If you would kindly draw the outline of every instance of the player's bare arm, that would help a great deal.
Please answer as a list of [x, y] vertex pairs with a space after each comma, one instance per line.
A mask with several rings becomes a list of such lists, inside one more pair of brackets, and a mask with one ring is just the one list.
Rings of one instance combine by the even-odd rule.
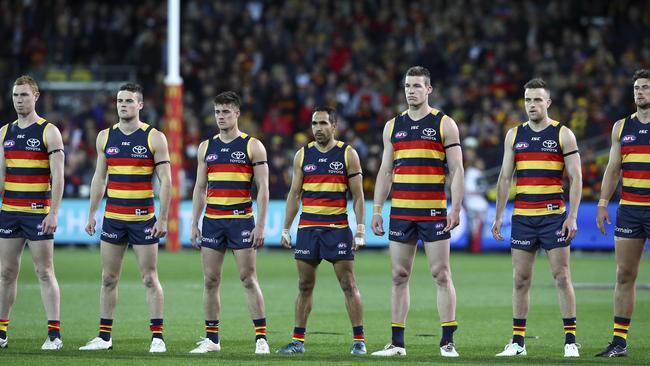
[[51, 201], [50, 212], [47, 214], [42, 223], [42, 229], [44, 234], [52, 234], [56, 231], [57, 225], [57, 218], [63, 195], [64, 185], [64, 146], [62, 140], [61, 134], [58, 128], [52, 124], [48, 124], [45, 130], [45, 143], [47, 147], [49, 156], [49, 162], [51, 174]]
[[[0, 196], [1, 198], [4, 194], [5, 181], [6, 171], [6, 163], [4, 155], [4, 148], [2, 143], [0, 143]], [[8, 125], [7, 125], [0, 127], [0, 137], [6, 135], [6, 133]]]
[[293, 169], [293, 175], [291, 184], [287, 199], [285, 210], [285, 216], [281, 242], [282, 247], [291, 248], [291, 238], [289, 234], [289, 231], [299, 209], [299, 204], [302, 194], [303, 175], [301, 167], [304, 156], [304, 149], [299, 149], [294, 158]]
[[350, 147], [346, 152], [347, 159], [348, 163], [349, 187], [352, 196], [353, 204], [357, 225], [357, 229], [355, 233], [354, 242], [352, 247], [355, 251], [362, 248], [365, 244], [365, 211], [363, 187], [362, 180], [362, 170], [360, 160], [357, 151]]
[[514, 170], [514, 158], [513, 143], [517, 127], [512, 127], [507, 133], [504, 144], [504, 151], [503, 160], [497, 184], [497, 192], [496, 207], [495, 220], [492, 227], [492, 235], [497, 240], [503, 240], [501, 233], [502, 217], [509, 196]]
[[207, 166], [204, 159], [208, 145], [208, 140], [201, 142], [198, 148], [197, 161], [197, 170], [195, 186], [193, 190], [192, 207], [191, 243], [193, 247], [198, 248], [201, 236], [201, 232], [198, 226], [199, 220], [206, 206], [207, 184], [208, 179], [207, 170]]
[[171, 199], [171, 191], [172, 187], [170, 159], [168, 149], [167, 139], [161, 131], [153, 130], [151, 138], [151, 148], [153, 149], [155, 168], [156, 174], [160, 183], [160, 191], [159, 195], [160, 207], [160, 213], [153, 227], [152, 232], [153, 237], [158, 238], [164, 237], [167, 233], [167, 227], [169, 210]]
[[445, 147], [446, 158], [449, 171], [451, 198], [451, 209], [447, 213], [447, 224], [443, 231], [449, 231], [459, 225], [460, 210], [464, 194], [464, 174], [463, 161], [458, 128], [454, 120], [445, 116], [443, 120], [443, 131], [444, 139], [443, 143]]
[[569, 128], [565, 127], [561, 129], [561, 138], [563, 142], [562, 151], [564, 155], [564, 162], [566, 171], [570, 181], [570, 189], [569, 193], [570, 207], [569, 213], [562, 226], [562, 232], [568, 243], [574, 238], [577, 232], [577, 217], [579, 205], [581, 200], [582, 188], [582, 177], [580, 157], [575, 136]]
[[104, 153], [104, 149], [108, 136], [108, 129], [103, 129], [98, 135], [96, 141], [97, 158], [95, 171], [91, 182], [90, 193], [90, 205], [87, 223], [85, 230], [89, 235], [94, 235], [96, 223], [95, 216], [97, 210], [100, 202], [104, 195], [107, 183], [107, 162]]
[[611, 136], [611, 145], [608, 162], [603, 177], [601, 187], [600, 199], [598, 203], [597, 220], [597, 225], [602, 234], [606, 234], [604, 223], [611, 225], [611, 220], [607, 210], [607, 206], [617, 186], [620, 179], [622, 162], [620, 140], [620, 134], [623, 127], [624, 120], [619, 120], [613, 125]]
[[381, 215], [381, 211], [384, 203], [389, 195], [392, 184], [393, 164], [393, 158], [394, 152], [391, 140], [391, 133], [395, 119], [392, 119], [386, 123], [383, 132], [383, 142], [384, 148], [382, 156], [382, 160], [375, 184], [372, 225], [372, 230], [375, 235], [380, 236], [384, 236], [383, 219]]
[[269, 198], [269, 171], [267, 161], [267, 155], [264, 145], [258, 140], [253, 138], [251, 141], [251, 161], [253, 164], [253, 173], [255, 182], [257, 189], [257, 196], [256, 200], [257, 206], [257, 214], [255, 227], [251, 233], [251, 240], [255, 249], [264, 245], [264, 230], [266, 222], [267, 213]]

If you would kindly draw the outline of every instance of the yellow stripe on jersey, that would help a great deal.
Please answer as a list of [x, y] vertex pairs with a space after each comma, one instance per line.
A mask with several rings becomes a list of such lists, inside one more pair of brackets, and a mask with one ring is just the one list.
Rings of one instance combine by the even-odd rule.
[[392, 207], [407, 208], [421, 208], [425, 209], [440, 208], [446, 208], [446, 200], [418, 200], [396, 199], [393, 198], [391, 202]]
[[9, 191], [36, 192], [42, 192], [50, 190], [50, 183], [25, 183], [5, 182], [5, 190]]
[[533, 209], [514, 208], [513, 215], [534, 216], [540, 216], [554, 214], [562, 214], [566, 211], [565, 207], [561, 207], [560, 209], [556, 210], [549, 210], [545, 208]]
[[619, 200], [619, 205], [626, 205], [645, 206], [650, 206], [650, 202], [642, 202], [630, 201], [622, 199]]
[[106, 218], [115, 219], [125, 221], [143, 221], [148, 220], [154, 217], [154, 213], [152, 213], [145, 215], [139, 215], [123, 214], [110, 212], [106, 211], [104, 217]]
[[6, 159], [6, 166], [10, 168], [49, 168], [49, 160], [42, 160], [20, 159]]
[[148, 175], [153, 174], [154, 168], [150, 166], [108, 166], [108, 173], [111, 174], [135, 175]]
[[243, 219], [252, 217], [253, 215], [252, 213], [248, 214], [238, 215], [212, 215], [207, 213], [206, 212], [204, 216], [209, 218], [216, 219]]
[[315, 214], [328, 215], [337, 215], [346, 213], [346, 207], [341, 207], [319, 206], [302, 206], [302, 212], [305, 213]]
[[393, 180], [394, 183], [407, 183], [430, 184], [436, 184], [445, 183], [445, 175], [425, 174], [395, 174]]
[[1, 208], [3, 210], [1, 211], [19, 212], [27, 213], [44, 214], [48, 214], [50, 210], [50, 208], [49, 207], [45, 207], [37, 209], [32, 209], [31, 207], [19, 206], [15, 206], [3, 203]]
[[323, 192], [347, 192], [347, 184], [339, 183], [303, 183], [302, 187], [304, 191]]
[[633, 153], [629, 154], [624, 154], [623, 157], [622, 162], [625, 163], [650, 163], [650, 154], [640, 154]]
[[443, 160], [445, 159], [445, 153], [436, 150], [430, 149], [408, 149], [404, 150], [399, 150], [394, 152], [394, 160], [405, 158], [427, 158]]
[[650, 179], [643, 179], [625, 178], [624, 176], [623, 181], [623, 186], [637, 188], [650, 188]]
[[211, 173], [208, 173], [208, 181], [239, 181], [248, 182], [251, 180], [252, 174], [248, 173], [234, 172], [215, 172]]
[[43, 129], [42, 136], [42, 140], [45, 148], [48, 149], [48, 146], [46, 136], [46, 132], [48, 128], [48, 127], [52, 126], [51, 124], [47, 124]]
[[564, 162], [548, 161], [517, 161], [516, 164], [516, 169], [519, 170], [527, 169], [550, 170], [564, 170]]
[[558, 185], [549, 186], [535, 185], [519, 186], [519, 184], [516, 188], [516, 194], [544, 194], [563, 193], [563, 189], [562, 186]]
[[122, 190], [108, 189], [107, 193], [109, 197], [115, 198], [136, 199], [141, 199], [150, 198], [154, 197], [153, 190]]
[[[445, 126], [443, 126], [446, 119], [449, 118], [447, 115], [443, 115], [443, 116], [440, 121], [439, 127], [439, 131], [441, 142], [441, 144], [445, 145], [444, 127]], [[436, 109], [436, 113], [433, 114], [436, 115], [437, 115], [438, 111]]]
[[207, 204], [226, 205], [232, 205], [246, 203], [251, 202], [251, 198], [249, 197], [208, 197], [207, 200]]

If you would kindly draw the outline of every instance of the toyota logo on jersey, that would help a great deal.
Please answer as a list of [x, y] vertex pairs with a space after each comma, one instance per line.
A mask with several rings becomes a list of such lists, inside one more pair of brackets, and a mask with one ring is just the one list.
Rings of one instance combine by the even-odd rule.
[[436, 135], [436, 133], [435, 129], [431, 128], [426, 128], [422, 130], [423, 134], [427, 136], [431, 137]]
[[27, 140], [27, 144], [30, 148], [31, 147], [35, 148], [40, 146], [40, 141], [38, 139], [34, 138], [31, 138]]
[[331, 163], [330, 163], [329, 167], [333, 170], [342, 170], [343, 166], [343, 163], [336, 161]]
[[133, 153], [142, 155], [143, 154], [147, 153], [147, 148], [143, 146], [139, 145], [134, 147], [133, 146], [132, 152], [133, 150]]
[[245, 153], [240, 151], [236, 151], [231, 154], [231, 156], [232, 158], [238, 160], [243, 160], [245, 157]]
[[557, 147], [557, 142], [553, 140], [546, 140], [542, 143], [545, 148], [549, 148], [550, 149]]

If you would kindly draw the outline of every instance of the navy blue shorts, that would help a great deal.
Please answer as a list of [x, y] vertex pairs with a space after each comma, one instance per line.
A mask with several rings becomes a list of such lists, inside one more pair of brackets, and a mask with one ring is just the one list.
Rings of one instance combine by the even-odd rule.
[[642, 206], [620, 205], [617, 210], [616, 222], [614, 232], [616, 237], [622, 238], [639, 239], [645, 239], [650, 238], [650, 206]]
[[511, 242], [511, 248], [529, 251], [535, 251], [540, 247], [546, 250], [569, 246], [569, 245], [562, 233], [562, 225], [566, 218], [566, 213], [561, 214], [556, 214], [537, 216], [532, 216], [512, 215]]
[[434, 242], [451, 238], [451, 233], [442, 231], [447, 224], [447, 220], [425, 221], [410, 221], [398, 219], [390, 219], [389, 230], [389, 240], [403, 243], [420, 240], [424, 242]]
[[0, 211], [0, 238], [24, 238], [30, 241], [53, 240], [53, 234], [43, 235], [41, 223], [46, 216], [45, 214], [29, 214], [13, 213], [5, 211]]
[[204, 217], [202, 225], [202, 233], [200, 246], [213, 249], [242, 249], [251, 248], [253, 244], [250, 237], [251, 233], [255, 226], [254, 218], [230, 219], [214, 219]]
[[150, 245], [159, 243], [159, 239], [152, 236], [152, 230], [156, 220], [155, 216], [151, 219], [143, 221], [126, 221], [108, 218], [104, 218], [102, 226], [101, 240], [113, 244], [149, 245]]
[[319, 261], [323, 259], [327, 260], [331, 262], [341, 260], [354, 260], [354, 254], [352, 249], [353, 237], [352, 233], [349, 227], [347, 228], [304, 228], [298, 229], [295, 250], [294, 248], [295, 259], [307, 261]]

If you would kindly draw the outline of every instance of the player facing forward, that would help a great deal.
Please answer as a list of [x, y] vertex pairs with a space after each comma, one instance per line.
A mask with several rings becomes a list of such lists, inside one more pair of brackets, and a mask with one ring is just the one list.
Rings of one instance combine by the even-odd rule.
[[[139, 119], [139, 114], [143, 106], [142, 88], [138, 85], [129, 83], [122, 86], [117, 94], [116, 104], [119, 120], [117, 124], [100, 132], [96, 139], [97, 163], [91, 186], [89, 216], [85, 230], [90, 236], [95, 233], [95, 213], [106, 190], [108, 195], [102, 227], [100, 247], [102, 262], [102, 280], [100, 296], [100, 315], [99, 334], [79, 350], [103, 350], [112, 348], [112, 336], [113, 316], [117, 300], [117, 290], [123, 258], [129, 243], [135, 254], [146, 291], [150, 314], [150, 330], [152, 334], [150, 353], [167, 352], [163, 337], [163, 317], [164, 297], [157, 270], [158, 240], [167, 234], [167, 223], [171, 194], [171, 176], [167, 143], [164, 134]], [[160, 184], [160, 211], [158, 219], [154, 214], [154, 196], [152, 179], [155, 172]]]
[[[495, 239], [502, 240], [501, 230], [503, 213], [509, 195], [513, 173], [516, 172], [516, 194], [512, 219], [511, 248], [513, 271], [513, 339], [498, 356], [522, 356], [527, 354], [524, 342], [529, 304], [529, 296], [536, 253], [540, 247], [547, 251], [553, 277], [558, 291], [565, 336], [564, 357], [579, 357], [578, 346], [575, 342], [576, 326], [576, 304], [569, 265], [570, 253], [570, 242], [577, 232], [576, 218], [581, 197], [582, 183], [580, 161], [575, 137], [571, 130], [549, 118], [547, 111], [551, 104], [550, 91], [542, 79], [533, 79], [525, 84], [524, 100], [528, 121], [509, 130], [506, 135], [503, 161], [497, 185], [496, 217], [491, 231]], [[567, 216], [563, 195], [562, 180], [565, 169], [570, 179], [570, 209]]]
[[[404, 337], [405, 325], [410, 303], [409, 282], [418, 239], [423, 241], [430, 271], [437, 284], [437, 306], [442, 329], [442, 337], [439, 344], [441, 355], [445, 357], [459, 357], [453, 342], [453, 333], [457, 328], [456, 313], [456, 295], [449, 262], [450, 244], [450, 231], [458, 225], [464, 185], [464, 174], [458, 129], [455, 121], [440, 111], [429, 106], [428, 97], [433, 92], [429, 70], [416, 65], [406, 72], [404, 88], [408, 109], [386, 123], [383, 133], [384, 150], [375, 188], [372, 229], [376, 236], [384, 236], [383, 221], [381, 214], [382, 207], [392, 187], [392, 195], [389, 230], [389, 239], [392, 273], [391, 307], [392, 311], [392, 340], [382, 351], [373, 352], [374, 356], [387, 356], [406, 355]], [[449, 169], [452, 208], [448, 212], [445, 190], [445, 165]]]
[[[203, 299], [206, 335], [190, 353], [203, 353], [220, 351], [219, 330], [219, 317], [221, 309], [220, 294], [221, 277], [225, 255], [229, 249], [233, 252], [242, 284], [246, 292], [248, 305], [255, 331], [256, 354], [266, 354], [270, 352], [266, 337], [266, 322], [264, 298], [258, 282], [256, 270], [256, 252], [264, 243], [264, 231], [269, 197], [268, 186], [268, 170], [266, 150], [260, 141], [240, 131], [238, 127], [241, 99], [235, 92], [225, 91], [214, 98], [214, 111], [219, 133], [200, 144], [198, 151], [197, 178], [193, 194], [193, 216], [191, 237], [192, 245], [196, 247], [200, 245], [204, 277]], [[251, 189], [254, 180], [257, 190], [257, 224], [253, 216]], [[198, 226], [199, 219], [205, 208], [201, 231]]]
[[8, 347], [7, 331], [11, 309], [15, 301], [22, 254], [26, 241], [30, 250], [40, 285], [42, 299], [48, 319], [48, 336], [41, 348], [45, 350], [56, 350], [63, 347], [60, 332], [60, 291], [54, 271], [53, 256], [53, 235], [57, 227], [57, 217], [63, 193], [64, 177], [64, 156], [62, 139], [58, 128], [38, 115], [35, 110], [35, 105], [40, 95], [38, 85], [34, 79], [28, 76], [22, 76], [14, 81], [12, 94], [13, 104], [17, 114], [17, 120], [0, 128], [0, 196], [2, 200], [0, 217], [0, 348]]
[[597, 355], [601, 357], [612, 357], [627, 356], [627, 337], [636, 298], [636, 281], [645, 244], [650, 235], [650, 80], [650, 69], [635, 71], [633, 78], [634, 101], [637, 107], [636, 113], [618, 121], [612, 126], [611, 145], [608, 164], [603, 177], [600, 200], [598, 204], [597, 223], [599, 229], [605, 234], [604, 221], [611, 224], [607, 208], [608, 203], [614, 192], [622, 175], [622, 191], [617, 212], [615, 230], [615, 249], [617, 268], [617, 276], [614, 294], [614, 324], [612, 341], [605, 350]]
[[[308, 317], [311, 310], [318, 266], [323, 259], [331, 262], [345, 297], [347, 310], [352, 326], [353, 340], [351, 353], [357, 355], [366, 354], [362, 312], [362, 302], [354, 274], [354, 252], [365, 244], [364, 201], [360, 160], [356, 151], [349, 145], [334, 138], [337, 123], [335, 110], [328, 107], [318, 107], [312, 115], [312, 130], [315, 140], [299, 150], [295, 156], [292, 182], [287, 201], [281, 243], [282, 247], [291, 248], [291, 239], [289, 230], [298, 211], [302, 199], [302, 211], [298, 226], [295, 253], [299, 278], [299, 293], [295, 303], [295, 324], [292, 342], [277, 351], [279, 353], [305, 353], [304, 342]], [[356, 219], [358, 224], [354, 239], [347, 220], [347, 190], [351, 192]]]

